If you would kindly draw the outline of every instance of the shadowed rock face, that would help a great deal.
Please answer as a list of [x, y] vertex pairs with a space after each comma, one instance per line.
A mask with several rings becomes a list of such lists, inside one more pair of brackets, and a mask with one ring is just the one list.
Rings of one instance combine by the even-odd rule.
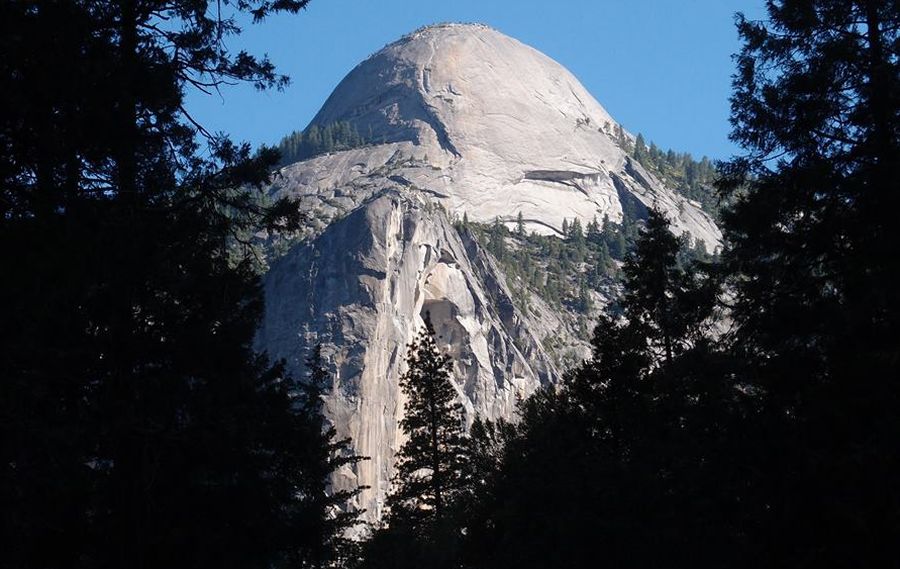
[[714, 250], [721, 235], [708, 216], [630, 160], [614, 139], [615, 122], [568, 71], [535, 50], [488, 27], [473, 25], [438, 25], [421, 30], [389, 45], [359, 65], [342, 81], [314, 119], [313, 125], [345, 120], [383, 143], [314, 158], [283, 168], [271, 194], [297, 197], [312, 217], [305, 241], [274, 262], [265, 280], [266, 310], [258, 341], [273, 357], [286, 359], [291, 371], [299, 378], [309, 348], [321, 341], [336, 378], [325, 407], [340, 435], [352, 437], [358, 453], [372, 458], [338, 474], [334, 484], [341, 488], [359, 483], [371, 486], [359, 499], [373, 520], [379, 517], [392, 472], [393, 455], [402, 443], [398, 427], [403, 405], [398, 386], [406, 348], [429, 311], [443, 347], [454, 356], [456, 383], [471, 420], [476, 413], [494, 418], [512, 415], [517, 398], [526, 396], [541, 384], [556, 381], [560, 375], [543, 341], [560, 338], [565, 325], [559, 315], [533, 296], [527, 314], [515, 307], [503, 273], [469, 235], [454, 228], [449, 219], [466, 214], [472, 221], [515, 220], [520, 211], [530, 231], [558, 233], [565, 218], [621, 220], [623, 199], [666, 211], [676, 232], [688, 232]]

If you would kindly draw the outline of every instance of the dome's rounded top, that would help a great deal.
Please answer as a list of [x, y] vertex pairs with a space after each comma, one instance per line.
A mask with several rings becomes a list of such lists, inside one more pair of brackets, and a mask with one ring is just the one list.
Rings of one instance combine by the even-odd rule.
[[[623, 130], [570, 72], [544, 54], [492, 28], [478, 24], [439, 24], [422, 28], [381, 49], [352, 70], [337, 87], [311, 123], [321, 126], [341, 121], [350, 122], [362, 136], [375, 143], [408, 143], [379, 149], [390, 156], [391, 168], [401, 168], [403, 164], [419, 164], [398, 178], [442, 197], [454, 213], [468, 212], [471, 219], [490, 220], [497, 216], [514, 217], [518, 211], [535, 224], [556, 232], [564, 219], [609, 215], [612, 220], [620, 219], [619, 191], [642, 192], [644, 202], [660, 201], [659, 184], [632, 164], [620, 144]], [[715, 243], [715, 228], [704, 219], [704, 241]], [[672, 196], [670, 210], [678, 212], [678, 200]]]
[[468, 32], [474, 33], [482, 30], [497, 31], [486, 24], [475, 22], [440, 22], [423, 26], [404, 36], [399, 41], [405, 41], [424, 34], [433, 33], [440, 33], [449, 31]]
[[384, 49], [388, 48], [395, 45], [422, 38], [424, 36], [455, 32], [462, 33], [476, 33], [480, 31], [493, 31], [499, 33], [496, 29], [486, 24], [477, 22], [438, 22], [422, 26], [385, 45]]
[[[353, 69], [338, 86], [311, 123], [321, 125], [339, 121], [350, 121], [363, 133], [371, 133], [379, 141], [409, 140], [419, 143], [434, 137], [444, 150], [463, 157], [465, 148], [513, 155], [517, 159], [533, 154], [545, 162], [555, 155], [595, 166], [602, 158], [597, 151], [601, 146], [608, 155], [612, 150], [608, 132], [612, 132], [614, 121], [570, 72], [542, 53], [483, 24], [434, 24], [420, 29], [383, 48]], [[544, 142], [558, 135], [560, 139], [556, 148], [549, 148]]]

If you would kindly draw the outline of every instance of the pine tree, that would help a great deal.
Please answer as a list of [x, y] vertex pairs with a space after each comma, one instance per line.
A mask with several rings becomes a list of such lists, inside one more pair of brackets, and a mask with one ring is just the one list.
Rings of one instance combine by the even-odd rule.
[[569, 237], [575, 244], [579, 243], [583, 241], [584, 235], [582, 224], [578, 218], [573, 218], [569, 231]]
[[625, 260], [628, 250], [628, 243], [625, 234], [625, 229], [622, 225], [612, 230], [612, 224], [605, 224], [604, 227], [609, 228], [608, 232], [605, 228], [604, 232], [609, 236], [610, 252], [613, 258], [621, 261]]
[[606, 242], [601, 242], [599, 246], [596, 264], [598, 274], [605, 275], [609, 273], [613, 265], [612, 257], [608, 246]]
[[[740, 491], [744, 476], [741, 447], [731, 436], [730, 406], [736, 392], [729, 391], [717, 354], [711, 353], [708, 342], [689, 325], [670, 329], [672, 344], [684, 347], [673, 351], [673, 360], [664, 366], [658, 331], [668, 326], [665, 320], [702, 322], [714, 307], [715, 294], [707, 294], [701, 301], [681, 302], [688, 287], [706, 288], [704, 281], [677, 279], [677, 241], [660, 215], [651, 213], [647, 228], [638, 238], [637, 251], [647, 271], [631, 271], [621, 300], [622, 317], [601, 314], [593, 336], [591, 360], [566, 374], [562, 384], [538, 391], [520, 406], [520, 420], [504, 438], [497, 469], [464, 523], [473, 537], [466, 542], [475, 567], [588, 567], [600, 559], [618, 567], [702, 567], [741, 566], [748, 550], [740, 548], [744, 534], [733, 525], [747, 495]], [[661, 274], [666, 290], [662, 297], [644, 292], [658, 290]]]
[[446, 514], [448, 506], [470, 481], [466, 460], [466, 445], [463, 410], [452, 382], [450, 357], [438, 349], [430, 316], [426, 314], [424, 328], [410, 347], [407, 359], [408, 368], [401, 378], [401, 388], [406, 398], [406, 406], [401, 426], [407, 440], [398, 452], [394, 487], [390, 500], [392, 522], [403, 520], [422, 526], [441, 521]]
[[317, 125], [310, 126], [306, 132], [296, 131], [284, 137], [278, 144], [278, 149], [281, 153], [280, 165], [285, 165], [310, 158], [329, 151], [338, 150], [344, 150], [359, 147], [371, 141], [371, 132], [368, 138], [364, 138], [360, 135], [356, 126], [348, 121], [339, 121], [335, 123], [330, 123], [321, 128]]
[[517, 215], [516, 224], [516, 232], [519, 237], [524, 237], [526, 234], [525, 226], [522, 213], [520, 210]]
[[[685, 346], [680, 342], [689, 342], [694, 335], [691, 331], [701, 324], [704, 310], [712, 303], [712, 298], [706, 298], [704, 302], [699, 302], [702, 291], [695, 289], [691, 277], [679, 265], [677, 257], [684, 244], [670, 232], [668, 219], [655, 210], [651, 210], [634, 252], [626, 261], [623, 269], [626, 281], [626, 291], [622, 304], [632, 324], [640, 328], [642, 336], [648, 339], [651, 345], [660, 349], [658, 354], [668, 365]], [[695, 305], [702, 310], [698, 315], [691, 308]]]
[[313, 153], [318, 153], [323, 151], [324, 145], [322, 130], [319, 126], [314, 124], [305, 131], [304, 136], [310, 149], [308, 152]]
[[640, 132], [635, 139], [634, 149], [632, 154], [635, 160], [644, 165], [647, 160], [647, 148], [645, 140], [642, 134]]
[[593, 303], [587, 283], [586, 279], [583, 277], [579, 279], [578, 300], [578, 307], [581, 312], [585, 314], [589, 313], [593, 308]]
[[617, 145], [622, 149], [629, 153], [630, 150], [630, 143], [621, 124], [617, 123], [615, 128]]
[[766, 565], [814, 566], [821, 564], [844, 567], [878, 565], [896, 531], [900, 497], [889, 474], [900, 470], [900, 453], [897, 446], [900, 362], [900, 265], [897, 180], [900, 173], [900, 66], [896, 47], [900, 41], [900, 6], [893, 0], [781, 0], [768, 3], [769, 21], [756, 22], [740, 17], [737, 24], [743, 42], [732, 97], [732, 139], [746, 148], [747, 154], [727, 164], [720, 188], [737, 199], [724, 218], [729, 246], [723, 255], [734, 294], [732, 349], [746, 358], [743, 379], [761, 394], [766, 416], [760, 419], [773, 442], [759, 456], [772, 515], [759, 521], [761, 543], [768, 543]]
[[649, 148], [649, 160], [654, 168], [661, 169], [662, 163], [662, 153], [658, 146], [653, 142], [651, 140]]
[[586, 255], [586, 242], [581, 222], [578, 218], [574, 218], [569, 230], [569, 240], [574, 250], [576, 262], [582, 262]]
[[320, 344], [316, 344], [306, 363], [308, 374], [306, 381], [299, 385], [299, 399], [300, 410], [308, 431], [295, 452], [303, 461], [298, 470], [304, 474], [304, 485], [300, 490], [308, 505], [304, 506], [314, 514], [308, 517], [309, 521], [300, 531], [307, 545], [298, 549], [296, 561], [299, 567], [315, 569], [344, 566], [357, 556], [358, 543], [348, 536], [348, 531], [363, 523], [359, 518], [363, 512], [354, 508], [350, 502], [365, 488], [361, 487], [339, 491], [332, 488], [330, 482], [334, 473], [345, 466], [352, 465], [366, 458], [353, 454], [350, 438], [338, 439], [335, 428], [327, 423], [323, 410], [323, 398], [331, 382], [331, 376], [325, 367]]
[[424, 567], [440, 569], [458, 567], [459, 546], [462, 534], [457, 524], [460, 509], [472, 504], [473, 466], [470, 461], [470, 441], [465, 437], [463, 409], [452, 383], [449, 356], [441, 353], [437, 346], [431, 321], [426, 312], [424, 328], [410, 346], [407, 358], [408, 369], [401, 378], [401, 387], [407, 400], [401, 426], [407, 439], [396, 456], [397, 462], [392, 491], [388, 499], [389, 512], [385, 525], [378, 529], [365, 546], [362, 566], [374, 568], [409, 569]]
[[335, 125], [333, 124], [327, 124], [321, 131], [321, 148], [322, 152], [327, 153], [333, 151], [335, 147], [334, 133]]
[[666, 153], [665, 159], [667, 166], [671, 169], [677, 169], [677, 156], [673, 149], [669, 148]]
[[601, 241], [601, 228], [595, 215], [591, 222], [588, 223], [586, 229], [586, 237], [588, 241], [594, 244], [599, 244]]
[[[0, 137], [4, 150], [0, 159], [0, 291], [4, 300], [0, 322], [0, 480], [0, 530], [4, 539], [4, 567], [271, 567], [299, 548], [303, 540], [293, 529], [309, 521], [304, 499], [296, 493], [306, 473], [296, 466], [295, 448], [308, 442], [282, 366], [271, 366], [252, 349], [262, 301], [248, 234], [262, 227], [297, 227], [297, 206], [287, 201], [263, 208], [258, 190], [267, 183], [278, 153], [266, 148], [259, 152], [203, 130], [184, 109], [185, 91], [240, 81], [272, 89], [287, 84], [268, 60], [224, 47], [238, 26], [218, 20], [215, 5], [207, 2], [134, 0], [83, 2], [3, 2], [0, 11], [0, 77]], [[232, 6], [250, 18], [301, 10], [306, 1], [248, 2]]]
[[489, 234], [488, 247], [490, 251], [496, 259], [502, 262], [506, 257], [507, 252], [506, 239], [507, 229], [497, 216], [489, 230]]

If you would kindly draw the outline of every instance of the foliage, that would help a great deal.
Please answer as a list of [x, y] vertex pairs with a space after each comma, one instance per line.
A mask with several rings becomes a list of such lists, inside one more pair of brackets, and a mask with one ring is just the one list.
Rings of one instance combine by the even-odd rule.
[[407, 439], [397, 455], [396, 475], [390, 501], [392, 522], [430, 523], [443, 517], [448, 503], [468, 484], [468, 478], [463, 409], [457, 391], [452, 385], [450, 359], [437, 348], [430, 318], [426, 315], [425, 326], [409, 349], [407, 360], [408, 369], [401, 378], [400, 384], [407, 401], [401, 427]]
[[498, 219], [489, 226], [470, 222], [465, 224], [466, 230], [471, 232], [500, 265], [509, 282], [514, 285], [514, 292], [521, 307], [528, 307], [528, 295], [533, 292], [554, 306], [566, 306], [576, 311], [588, 312], [580, 298], [582, 284], [599, 291], [611, 283], [618, 270], [606, 242], [613, 242], [616, 254], [625, 252], [624, 237], [617, 232], [618, 225], [608, 224], [606, 233], [598, 232], [589, 239], [582, 233], [578, 238], [566, 237], [544, 236], [519, 230], [512, 232]]
[[278, 143], [277, 147], [281, 154], [280, 165], [287, 165], [322, 154], [365, 146], [374, 140], [370, 131], [366, 137], [360, 135], [355, 125], [347, 121], [340, 121], [322, 126], [312, 125], [302, 131], [295, 131], [285, 137]]
[[[68, 2], [5, 2], [0, 5], [0, 76], [0, 263], [0, 293], [5, 300], [0, 325], [0, 493], [4, 567], [275, 567], [308, 556], [308, 528], [321, 523], [322, 499], [312, 490], [336, 463], [316, 464], [317, 424], [311, 408], [297, 407], [294, 383], [252, 349], [262, 300], [246, 234], [252, 229], [296, 227], [298, 210], [287, 200], [264, 206], [257, 197], [277, 159], [277, 151], [252, 149], [206, 131], [183, 110], [185, 89], [211, 90], [234, 81], [275, 89], [288, 83], [267, 59], [229, 50], [225, 40], [239, 32], [236, 16], [221, 12], [222, 5], [205, 1], [83, 0]], [[259, 21], [272, 13], [300, 11], [306, 0], [249, 0], [225, 6]]]
[[701, 326], [714, 302], [717, 289], [716, 283], [695, 266], [686, 271], [679, 263], [678, 254], [682, 244], [670, 231], [669, 224], [663, 215], [651, 210], [642, 234], [632, 255], [626, 260], [623, 271], [625, 276], [625, 290], [621, 303], [628, 325], [636, 328], [636, 335], [645, 338], [649, 349], [657, 348], [655, 359], [664, 361], [669, 366], [673, 359], [703, 334]]
[[350, 438], [338, 439], [335, 428], [327, 424], [323, 409], [323, 397], [332, 382], [331, 374], [326, 369], [320, 345], [316, 345], [306, 362], [308, 374], [305, 382], [298, 384], [295, 400], [300, 407], [301, 415], [308, 420], [307, 430], [300, 439], [301, 447], [295, 450], [296, 455], [303, 458], [302, 464], [298, 465], [298, 471], [305, 475], [305, 485], [299, 490], [307, 500], [310, 513], [304, 517], [306, 524], [299, 533], [307, 542], [293, 561], [300, 567], [322, 568], [347, 566], [358, 558], [358, 543], [348, 536], [348, 531], [363, 523], [359, 518], [363, 512], [348, 505], [366, 488], [361, 486], [348, 490], [335, 490], [330, 484], [332, 474], [345, 466], [352, 465], [366, 459], [353, 453]]
[[651, 141], [648, 146], [643, 136], [639, 133], [634, 144], [624, 148], [630, 148], [632, 157], [643, 166], [656, 175], [667, 185], [680, 194], [699, 203], [702, 209], [718, 221], [722, 203], [721, 198], [716, 191], [714, 183], [720, 177], [714, 162], [704, 155], [698, 162], [690, 153], [680, 153], [670, 149], [664, 151]]
[[410, 346], [407, 358], [408, 369], [401, 378], [400, 385], [406, 399], [404, 415], [400, 425], [407, 439], [396, 455], [396, 470], [388, 503], [390, 511], [385, 526], [377, 531], [366, 548], [364, 566], [381, 567], [451, 567], [460, 535], [452, 523], [454, 509], [472, 484], [472, 467], [469, 463], [469, 444], [465, 435], [463, 409], [457, 392], [452, 384], [450, 358], [438, 349], [430, 316], [426, 313], [424, 328]]
[[[610, 297], [623, 280], [622, 264], [635, 247], [636, 240], [648, 212], [633, 205], [625, 204], [622, 224], [611, 223], [605, 216], [601, 223], [595, 218], [583, 226], [580, 219], [564, 220], [565, 232], [560, 236], [547, 236], [526, 232], [520, 213], [517, 217], [516, 229], [511, 231], [497, 218], [490, 226], [467, 221], [460, 223], [459, 228], [471, 232], [500, 265], [509, 283], [513, 285], [513, 293], [519, 306], [527, 309], [531, 292], [555, 307], [564, 307], [577, 315], [592, 316], [594, 312], [593, 292]], [[679, 263], [686, 265], [695, 260], [708, 261], [713, 259], [699, 240], [691, 245], [678, 246]]]
[[593, 358], [567, 375], [562, 386], [542, 388], [521, 406], [519, 422], [497, 435], [472, 437], [489, 441], [487, 461], [497, 470], [485, 477], [473, 506], [458, 523], [468, 529], [462, 556], [472, 566], [511, 567], [591, 566], [599, 559], [614, 566], [689, 566], [706, 563], [727, 565], [746, 551], [731, 513], [744, 495], [729, 494], [742, 483], [737, 465], [745, 465], [742, 447], [727, 448], [733, 427], [729, 412], [743, 396], [719, 375], [729, 368], [730, 359], [712, 348], [705, 327], [715, 304], [715, 285], [677, 266], [678, 242], [661, 216], [653, 211], [626, 266], [621, 318], [602, 314], [592, 340]]
[[900, 464], [895, 434], [900, 431], [897, 417], [900, 331], [897, 285], [900, 269], [896, 182], [900, 165], [900, 7], [894, 0], [770, 2], [768, 23], [737, 19], [744, 46], [738, 57], [732, 102], [732, 138], [748, 151], [725, 166], [721, 190], [727, 193], [744, 188], [724, 218], [729, 246], [724, 257], [734, 298], [733, 315], [736, 324], [729, 345], [746, 360], [745, 378], [762, 396], [773, 447], [761, 467], [770, 492], [765, 499], [772, 511], [761, 537], [774, 564], [798, 566], [877, 566], [897, 528], [900, 496], [890, 478]]

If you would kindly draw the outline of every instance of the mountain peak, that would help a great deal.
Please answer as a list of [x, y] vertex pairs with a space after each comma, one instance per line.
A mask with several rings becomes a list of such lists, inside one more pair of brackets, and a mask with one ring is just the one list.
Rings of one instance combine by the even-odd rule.
[[506, 128], [504, 116], [525, 122], [539, 119], [553, 123], [565, 121], [572, 126], [594, 123], [598, 127], [614, 123], [608, 114], [567, 70], [538, 51], [483, 24], [444, 23], [424, 27], [386, 46], [359, 65], [344, 79], [311, 123], [322, 125], [343, 120], [351, 121], [362, 132], [371, 130], [378, 138], [388, 141], [410, 140], [419, 143], [424, 135], [419, 127], [429, 126], [441, 142], [453, 132], [457, 138], [465, 138], [477, 124], [522, 144], [518, 129]]
[[400, 39], [412, 38], [420, 34], [429, 33], [438, 33], [454, 31], [475, 33], [479, 31], [497, 31], [489, 25], [477, 22], [438, 22], [423, 26], [406, 35]]
[[486, 24], [475, 22], [438, 22], [432, 24], [424, 25], [392, 42], [388, 43], [383, 49], [413, 41], [420, 40], [424, 38], [444, 35], [449, 36], [454, 36], [473, 35], [488, 32], [500, 33], [499, 31]]
[[[399, 447], [403, 400], [398, 385], [404, 367], [403, 352], [429, 313], [445, 351], [452, 356], [457, 387], [468, 417], [510, 418], [520, 398], [559, 378], [557, 345], [573, 337], [577, 319], [569, 317], [561, 304], [550, 305], [480, 245], [474, 231], [456, 229], [452, 216], [479, 222], [523, 223], [528, 231], [561, 235], [566, 221], [623, 220], [625, 210], [638, 216], [652, 206], [670, 217], [674, 233], [688, 232], [714, 250], [721, 236], [709, 216], [632, 160], [623, 147], [632, 140], [569, 71], [538, 51], [485, 25], [443, 24], [423, 28], [381, 49], [350, 72], [331, 95], [311, 124], [326, 127], [312, 132], [356, 131], [368, 144], [315, 156], [282, 169], [273, 192], [298, 199], [311, 220], [305, 238], [275, 263], [266, 278], [266, 315], [257, 341], [273, 358], [286, 360], [293, 375], [302, 376], [306, 350], [320, 342], [334, 367], [335, 387], [325, 407], [341, 437], [352, 437], [358, 455], [372, 457], [341, 472], [334, 482], [338, 491], [369, 485], [358, 499], [374, 520], [381, 514], [393, 471], [393, 450]], [[589, 352], [585, 345], [573, 345], [567, 353], [576, 361]]]
[[368, 140], [385, 145], [406, 145], [388, 153], [396, 163], [401, 155], [420, 164], [393, 173], [441, 200], [444, 207], [460, 217], [465, 213], [474, 221], [512, 221], [521, 213], [529, 230], [559, 234], [564, 219], [622, 218], [620, 193], [633, 194], [647, 206], [653, 205], [669, 213], [676, 231], [687, 231], [714, 249], [720, 234], [710, 219], [630, 160], [621, 142], [629, 136], [573, 75], [560, 64], [531, 47], [483, 24], [435, 24], [418, 30], [386, 46], [358, 65], [342, 80], [310, 124], [322, 127], [336, 123], [348, 123]]

